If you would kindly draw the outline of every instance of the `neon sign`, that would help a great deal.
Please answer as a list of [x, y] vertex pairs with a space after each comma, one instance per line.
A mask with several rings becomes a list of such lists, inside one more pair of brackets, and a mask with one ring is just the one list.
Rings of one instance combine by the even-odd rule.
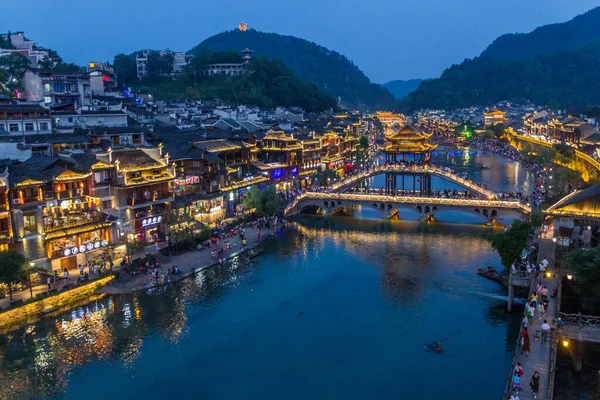
[[97, 241], [93, 243], [88, 243], [77, 247], [77, 246], [69, 248], [65, 248], [63, 252], [64, 256], [77, 255], [75, 254], [88, 252], [102, 247], [106, 247], [109, 243], [105, 240]]
[[173, 180], [174, 184], [179, 185], [185, 185], [198, 184], [199, 182], [199, 176], [193, 176], [186, 178], [182, 179], [178, 179], [176, 178]]
[[154, 217], [146, 218], [142, 220], [142, 227], [145, 227], [160, 223], [162, 220], [162, 216], [156, 216]]

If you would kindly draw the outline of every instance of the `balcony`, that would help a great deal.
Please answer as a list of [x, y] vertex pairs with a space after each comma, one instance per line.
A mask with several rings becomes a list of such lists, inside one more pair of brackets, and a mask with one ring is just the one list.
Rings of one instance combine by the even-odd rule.
[[170, 193], [161, 193], [156, 196], [152, 195], [149, 199], [143, 198], [132, 199], [134, 198], [127, 198], [127, 205], [135, 208], [148, 206], [153, 203], [171, 199]]
[[88, 213], [75, 212], [66, 214], [66, 216], [60, 217], [51, 217], [53, 216], [44, 217], [44, 229], [46, 233], [62, 229], [74, 227], [92, 223], [104, 222], [104, 217], [96, 212]]
[[105, 185], [101, 183], [90, 191], [90, 195], [93, 197], [98, 198], [104, 198], [112, 196], [112, 189], [110, 185]]

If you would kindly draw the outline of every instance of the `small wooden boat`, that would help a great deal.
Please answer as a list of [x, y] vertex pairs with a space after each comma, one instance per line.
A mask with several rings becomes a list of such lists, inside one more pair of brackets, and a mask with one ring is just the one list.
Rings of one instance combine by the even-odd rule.
[[433, 342], [424, 346], [427, 351], [431, 351], [439, 354], [443, 351], [443, 347], [441, 343], [436, 341], [437, 342]]
[[494, 267], [488, 265], [487, 269], [481, 268], [479, 268], [477, 273], [482, 276], [494, 281], [501, 282], [501, 278], [500, 275]]
[[46, 308], [40, 312], [40, 315], [46, 315], [55, 311], [59, 309], [56, 307], [51, 307], [53, 306]]

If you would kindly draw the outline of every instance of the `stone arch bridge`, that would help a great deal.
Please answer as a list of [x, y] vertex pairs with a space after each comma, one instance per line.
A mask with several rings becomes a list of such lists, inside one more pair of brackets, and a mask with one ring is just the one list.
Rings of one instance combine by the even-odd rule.
[[315, 207], [323, 211], [325, 215], [331, 215], [346, 207], [357, 206], [378, 210], [387, 216], [395, 209], [413, 209], [418, 215], [420, 220], [425, 221], [438, 212], [453, 210], [459, 210], [483, 217], [489, 222], [501, 217], [522, 217], [531, 214], [531, 208], [517, 201], [507, 201], [472, 199], [458, 199], [427, 197], [400, 196], [339, 193], [325, 193], [307, 192], [297, 197], [285, 210], [285, 216], [291, 216], [305, 210]]

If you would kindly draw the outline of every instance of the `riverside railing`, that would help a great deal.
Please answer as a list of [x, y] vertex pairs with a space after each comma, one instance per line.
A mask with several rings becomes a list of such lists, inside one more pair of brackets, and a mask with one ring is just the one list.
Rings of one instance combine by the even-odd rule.
[[[523, 328], [523, 320], [520, 324], [519, 334], [517, 335], [517, 339], [515, 345], [515, 353], [513, 358], [513, 362], [508, 376], [503, 399], [507, 399], [512, 393], [512, 383], [513, 371], [515, 370], [517, 362], [517, 357], [519, 353], [521, 346], [521, 336], [520, 332], [522, 332]], [[535, 280], [536, 279], [532, 279], [530, 288], [527, 299], [531, 298], [531, 296], [536, 289]]]
[[[548, 380], [547, 399], [553, 399], [555, 375], [556, 369], [556, 362], [558, 347], [558, 342], [556, 338], [552, 341], [551, 353]], [[554, 318], [558, 319], [560, 315], [560, 309], [562, 298], [562, 282], [559, 278], [558, 283], [558, 290], [556, 300], [555, 314]], [[556, 332], [558, 333], [557, 337], [559, 336], [560, 332]], [[559, 329], [561, 327], [556, 327]]]

